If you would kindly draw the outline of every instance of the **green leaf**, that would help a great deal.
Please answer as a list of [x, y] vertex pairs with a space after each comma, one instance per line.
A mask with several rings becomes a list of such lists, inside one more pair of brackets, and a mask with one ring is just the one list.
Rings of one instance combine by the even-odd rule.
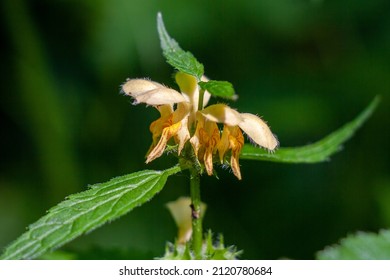
[[234, 89], [232, 84], [230, 82], [224, 81], [219, 81], [211, 80], [207, 82], [202, 82], [202, 81], [198, 83], [201, 88], [208, 91], [211, 95], [224, 98], [236, 100], [237, 99], [237, 95], [235, 95]]
[[341, 240], [340, 245], [334, 245], [324, 249], [316, 254], [317, 259], [326, 260], [390, 260], [390, 230], [383, 230], [378, 233], [380, 234], [360, 232], [354, 235], [351, 235], [346, 238]]
[[280, 148], [274, 153], [269, 153], [269, 152], [251, 145], [245, 144], [242, 150], [240, 157], [241, 159], [260, 160], [287, 163], [314, 163], [327, 161], [331, 155], [341, 150], [343, 143], [352, 137], [355, 132], [371, 115], [379, 103], [380, 98], [376, 97], [354, 120], [346, 124], [339, 129], [330, 134], [321, 140], [316, 142], [315, 143], [300, 147]]
[[136, 207], [148, 201], [163, 188], [168, 177], [180, 171], [180, 167], [175, 167], [162, 171], [156, 171], [146, 170], [119, 177], [114, 178], [105, 183], [92, 185], [90, 189], [80, 193], [71, 195], [64, 201], [49, 210], [47, 214], [31, 225], [25, 233], [7, 247], [0, 259], [33, 259], [68, 242], [77, 237], [94, 229], [127, 213]]
[[162, 48], [164, 57], [166, 58], [168, 63], [179, 71], [196, 77], [199, 82], [204, 73], [204, 68], [202, 64], [198, 62], [196, 58], [189, 52], [182, 50], [176, 41], [172, 38], [171, 38], [166, 30], [162, 17], [161, 13], [158, 13], [157, 18], [157, 23], [158, 33], [160, 38], [161, 48]]

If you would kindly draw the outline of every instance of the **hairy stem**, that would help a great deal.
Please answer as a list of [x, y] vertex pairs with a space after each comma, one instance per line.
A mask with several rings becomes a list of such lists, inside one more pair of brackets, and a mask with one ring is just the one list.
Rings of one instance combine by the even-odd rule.
[[191, 203], [192, 213], [192, 248], [194, 252], [196, 259], [201, 259], [202, 241], [202, 226], [201, 209], [200, 186], [200, 175], [198, 171], [193, 167], [190, 171], [191, 175], [190, 180], [190, 189], [191, 197], [192, 205]]

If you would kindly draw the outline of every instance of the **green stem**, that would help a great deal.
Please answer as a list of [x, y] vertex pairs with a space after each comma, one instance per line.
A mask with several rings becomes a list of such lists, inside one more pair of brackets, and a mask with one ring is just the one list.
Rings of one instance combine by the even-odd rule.
[[190, 188], [192, 204], [191, 206], [192, 210], [192, 248], [194, 252], [196, 259], [201, 259], [202, 241], [202, 226], [201, 209], [200, 186], [200, 175], [196, 169], [193, 168], [189, 171], [191, 172], [190, 183]]
[[204, 95], [205, 91], [204, 89], [200, 89], [199, 92], [198, 107], [198, 109], [199, 111], [203, 109]]

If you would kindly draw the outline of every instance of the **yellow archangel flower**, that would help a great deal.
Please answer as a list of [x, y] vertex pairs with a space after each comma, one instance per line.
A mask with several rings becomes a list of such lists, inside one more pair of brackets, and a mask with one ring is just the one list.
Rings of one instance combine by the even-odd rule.
[[[150, 124], [150, 128], [153, 138], [152, 144], [147, 154], [146, 164], [162, 155], [168, 143], [171, 139], [178, 145], [178, 154], [179, 156], [188, 140], [191, 144], [195, 154], [200, 162], [204, 164], [207, 174], [212, 176], [214, 156], [219, 158], [222, 165], [226, 157], [231, 151], [230, 165], [235, 176], [241, 180], [241, 174], [239, 164], [239, 156], [244, 143], [243, 130], [253, 143], [273, 152], [278, 146], [278, 141], [264, 121], [255, 115], [247, 113], [240, 113], [224, 104], [207, 105], [210, 98], [210, 93], [204, 91], [203, 105], [204, 109], [198, 111], [198, 106], [200, 91], [196, 78], [190, 75], [178, 72], [175, 77], [177, 83], [181, 89], [181, 93], [155, 82], [145, 79], [128, 79], [122, 86], [122, 91], [134, 99], [134, 104], [143, 103], [155, 107], [160, 113], [160, 118]], [[217, 123], [223, 124], [223, 128], [221, 133]], [[207, 81], [206, 77], [201, 80]]]

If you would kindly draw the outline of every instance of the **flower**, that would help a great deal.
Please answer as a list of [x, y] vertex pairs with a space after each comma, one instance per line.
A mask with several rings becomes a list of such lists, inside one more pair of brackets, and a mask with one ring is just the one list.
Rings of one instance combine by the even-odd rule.
[[[207, 105], [211, 95], [205, 90], [203, 97], [203, 106], [199, 111], [200, 88], [195, 77], [180, 72], [174, 77], [181, 90], [181, 93], [155, 82], [145, 79], [128, 79], [122, 86], [122, 91], [134, 99], [134, 104], [143, 103], [154, 107], [160, 112], [160, 117], [150, 125], [153, 141], [147, 155], [146, 164], [162, 155], [168, 143], [172, 139], [178, 146], [178, 156], [183, 150], [186, 143], [190, 142], [195, 155], [204, 166], [208, 175], [213, 175], [213, 167], [214, 157], [218, 157], [222, 165], [230, 152], [230, 165], [235, 176], [241, 180], [241, 174], [239, 164], [239, 156], [244, 143], [243, 131], [253, 143], [273, 152], [278, 146], [278, 141], [264, 121], [256, 115], [248, 113], [240, 113], [224, 104]], [[222, 133], [217, 124], [223, 124]], [[201, 81], [209, 81], [204, 76]]]

